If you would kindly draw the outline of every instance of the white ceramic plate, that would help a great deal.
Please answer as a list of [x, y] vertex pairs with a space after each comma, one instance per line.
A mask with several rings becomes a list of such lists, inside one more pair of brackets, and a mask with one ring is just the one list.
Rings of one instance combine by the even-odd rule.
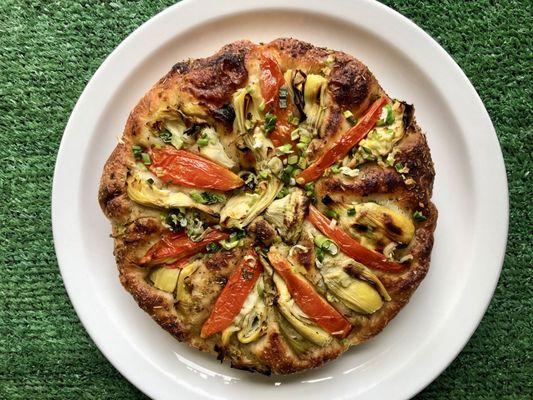
[[[488, 114], [470, 82], [448, 54], [424, 32], [404, 17], [379, 3], [367, 1], [274, 0], [262, 2], [241, 1], [191, 1], [181, 2], [157, 15], [130, 35], [105, 61], [88, 84], [73, 111], [65, 131], [58, 156], [53, 185], [52, 214], [55, 247], [64, 282], [77, 313], [95, 343], [115, 367], [143, 392], [156, 399], [225, 398], [281, 399], [403, 399], [414, 395], [440, 374], [464, 346], [482, 318], [497, 282], [504, 255], [508, 218], [507, 186], [504, 165], [496, 136]], [[415, 104], [417, 117], [427, 136], [436, 168], [433, 200], [440, 209], [430, 272], [405, 308], [379, 336], [322, 368], [289, 377], [266, 377], [235, 370], [176, 341], [146, 315], [120, 285], [113, 257], [109, 223], [102, 214], [97, 203], [97, 187], [104, 162], [115, 146], [129, 112], [144, 92], [178, 60], [210, 55], [227, 42], [244, 38], [266, 42], [280, 36], [289, 36], [348, 52], [366, 63], [389, 94]]]

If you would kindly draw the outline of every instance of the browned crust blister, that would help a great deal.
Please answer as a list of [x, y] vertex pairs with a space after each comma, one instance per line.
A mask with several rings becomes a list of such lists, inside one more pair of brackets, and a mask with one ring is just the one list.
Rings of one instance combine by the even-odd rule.
[[[437, 211], [431, 200], [434, 172], [430, 154], [425, 138], [413, 117], [409, 118], [406, 134], [398, 144], [395, 159], [409, 168], [411, 181], [407, 184], [405, 178], [392, 168], [384, 168], [374, 164], [361, 166], [361, 175], [350, 180], [336, 177], [324, 177], [316, 184], [318, 196], [327, 194], [335, 199], [376, 197], [383, 196], [393, 199], [407, 210], [422, 210], [427, 220], [416, 225], [415, 237], [409, 246], [413, 258], [409, 270], [400, 274], [376, 272], [393, 299], [371, 316], [359, 316], [349, 320], [354, 326], [346, 344], [335, 341], [331, 346], [316, 349], [302, 356], [297, 356], [279, 333], [276, 322], [272, 322], [265, 336], [251, 345], [233, 344], [224, 349], [219, 348], [217, 335], [205, 340], [199, 337], [200, 324], [210, 313], [210, 308], [240, 257], [239, 251], [221, 253], [202, 265], [194, 294], [198, 290], [197, 304], [176, 306], [172, 295], [156, 289], [147, 282], [148, 270], [134, 263], [157, 239], [164, 229], [157, 214], [132, 202], [126, 194], [126, 179], [134, 161], [129, 149], [136, 136], [142, 135], [153, 114], [169, 105], [178, 106], [192, 101], [201, 105], [208, 111], [216, 110], [229, 102], [233, 92], [247, 84], [249, 70], [258, 51], [266, 48], [275, 55], [283, 69], [299, 68], [311, 73], [319, 73], [324, 67], [328, 56], [333, 56], [334, 62], [329, 76], [328, 91], [333, 103], [323, 125], [320, 139], [311, 144], [318, 154], [328, 137], [338, 135], [342, 131], [341, 110], [350, 109], [357, 116], [361, 115], [376, 98], [385, 94], [375, 78], [365, 65], [351, 56], [293, 39], [284, 38], [275, 40], [261, 47], [248, 41], [238, 41], [225, 46], [213, 56], [203, 59], [179, 62], [141, 99], [128, 118], [120, 144], [114, 150], [104, 167], [98, 196], [102, 210], [112, 223], [115, 248], [114, 252], [122, 284], [133, 296], [141, 308], [151, 315], [154, 320], [179, 340], [228, 360], [233, 367], [265, 373], [287, 374], [319, 366], [343, 353], [349, 346], [361, 343], [380, 332], [407, 302], [428, 271], [437, 217]], [[258, 220], [248, 231], [266, 243], [275, 234], [264, 221]]]

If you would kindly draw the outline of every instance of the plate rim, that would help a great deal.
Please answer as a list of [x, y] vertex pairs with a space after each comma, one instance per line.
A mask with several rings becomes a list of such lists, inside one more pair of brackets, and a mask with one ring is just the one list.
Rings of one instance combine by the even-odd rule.
[[[164, 398], [163, 393], [145, 385], [142, 374], [123, 362], [105, 341], [102, 332], [92, 322], [83, 303], [74, 294], [75, 286], [65, 266], [67, 262], [62, 239], [60, 209], [65, 206], [64, 201], [66, 197], [62, 188], [65, 177], [62, 167], [66, 162], [66, 148], [76, 140], [76, 133], [73, 129], [74, 121], [80, 118], [80, 110], [108, 67], [118, 58], [123, 50], [134, 44], [137, 39], [152, 26], [172, 13], [195, 7], [199, 3], [215, 3], [215, 0], [184, 0], [163, 10], [142, 24], [130, 34], [111, 52], [89, 80], [72, 111], [63, 134], [57, 155], [52, 186], [52, 199], [51, 216], [55, 251], [62, 278], [70, 300], [84, 328], [98, 348], [107, 359], [125, 378], [150, 397], [157, 398]], [[499, 253], [494, 264], [493, 278], [483, 291], [483, 301], [477, 305], [477, 310], [469, 310], [475, 315], [460, 340], [456, 340], [453, 346], [453, 351], [448, 351], [445, 359], [438, 362], [439, 366], [433, 365], [432, 372], [426, 371], [424, 377], [417, 377], [417, 382], [410, 385], [411, 389], [395, 390], [398, 399], [412, 397], [422, 390], [441, 374], [454, 360], [471, 338], [486, 312], [495, 291], [504, 261], [508, 234], [509, 212], [508, 186], [504, 161], [497, 135], [489, 115], [472, 83], [452, 57], [428, 34], [405, 16], [382, 4], [372, 0], [360, 0], [359, 3], [380, 13], [385, 13], [397, 20], [401, 27], [408, 30], [423, 43], [430, 46], [433, 51], [437, 50], [446, 62], [446, 67], [451, 67], [456, 78], [460, 80], [461, 86], [467, 91], [480, 118], [488, 129], [490, 150], [495, 158], [492, 162], [493, 181], [499, 181], [501, 185], [498, 201], [499, 221], [500, 226], [496, 229]], [[234, 0], [230, 7], [225, 3], [227, 10], [216, 13], [217, 8], [211, 8], [215, 13], [193, 22], [191, 26], [205, 22], [211, 18], [224, 16], [244, 11], [253, 11], [284, 8], [288, 10], [303, 9], [332, 16], [321, 6], [319, 0], [295, 0], [289, 5], [279, 0], [265, 0], [254, 3], [253, 7], [244, 5], [247, 0]], [[183, 387], [188, 390], [188, 395], [199, 395], [190, 388]]]

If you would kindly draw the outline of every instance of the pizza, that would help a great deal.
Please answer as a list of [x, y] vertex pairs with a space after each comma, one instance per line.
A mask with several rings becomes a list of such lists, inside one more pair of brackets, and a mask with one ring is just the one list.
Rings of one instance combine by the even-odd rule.
[[317, 367], [379, 333], [407, 302], [428, 271], [438, 211], [431, 201], [434, 170], [426, 138], [417, 124], [413, 105], [388, 96], [366, 65], [347, 54], [284, 37], [263, 45], [244, 40], [226, 45], [211, 57], [179, 62], [146, 93], [129, 115], [122, 137], [104, 167], [99, 190], [99, 204], [111, 223], [115, 256], [121, 283], [142, 309], [179, 341], [228, 361], [232, 367], [267, 374], [287, 374]]

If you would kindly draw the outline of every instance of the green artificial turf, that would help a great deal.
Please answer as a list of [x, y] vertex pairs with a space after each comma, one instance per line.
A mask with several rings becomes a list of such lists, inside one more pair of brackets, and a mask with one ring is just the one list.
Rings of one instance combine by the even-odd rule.
[[[50, 198], [54, 162], [63, 131], [71, 110], [89, 79], [107, 55], [131, 32], [150, 17], [174, 2], [170, 1], [26, 1], [0, 0], [0, 265], [0, 399], [144, 398], [141, 394], [116, 371], [90, 340], [75, 314], [64, 289], [54, 253], [50, 221]], [[509, 182], [511, 211], [507, 255], [498, 287], [489, 309], [477, 331], [460, 355], [440, 377], [418, 396], [423, 399], [533, 399], [532, 352], [532, 224], [531, 210], [533, 119], [529, 108], [532, 98], [532, 3], [528, 1], [446, 1], [386, 0], [388, 4], [411, 19], [429, 33], [453, 56], [477, 89], [495, 125], [505, 158]]]

